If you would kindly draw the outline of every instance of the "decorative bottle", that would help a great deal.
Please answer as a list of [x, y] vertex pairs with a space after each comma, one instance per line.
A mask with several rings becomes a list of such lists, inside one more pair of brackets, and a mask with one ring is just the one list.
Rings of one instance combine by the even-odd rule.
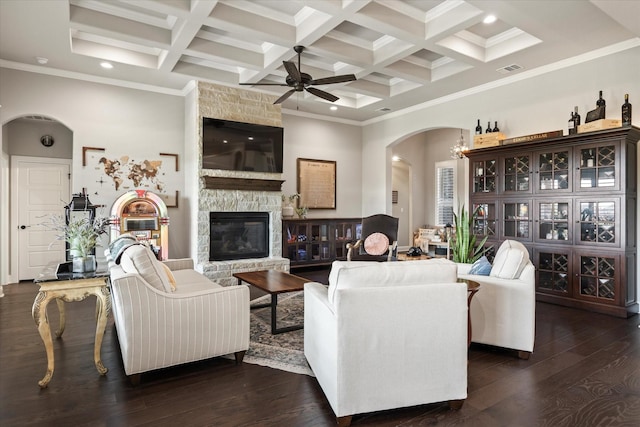
[[574, 126], [577, 133], [578, 127], [581, 123], [581, 117], [579, 113], [578, 112], [578, 108], [576, 105], [574, 108], [575, 113], [574, 116]]
[[603, 98], [602, 95], [602, 91], [599, 91], [599, 98], [596, 102], [597, 107], [601, 107], [602, 109], [602, 116], [603, 118], [607, 115], [605, 114], [606, 110], [606, 102]]
[[482, 134], [482, 128], [480, 124], [480, 119], [477, 120], [477, 125], [475, 129], [475, 134], [478, 135]]
[[623, 105], [622, 104], [621, 110], [622, 126], [631, 126], [632, 122], [632, 104], [629, 103], [629, 95], [627, 94], [626, 93], [624, 97], [625, 101]]
[[575, 126], [575, 117], [574, 112], [571, 112], [571, 116], [569, 120], [568, 121], [568, 134], [571, 135], [576, 134], [577, 132], [577, 130]]
[[492, 131], [495, 132], [499, 132], [499, 129], [497, 125], [497, 121], [495, 121], [495, 125]]
[[491, 133], [492, 131], [491, 124], [490, 126], [490, 122], [489, 120], [485, 133]]

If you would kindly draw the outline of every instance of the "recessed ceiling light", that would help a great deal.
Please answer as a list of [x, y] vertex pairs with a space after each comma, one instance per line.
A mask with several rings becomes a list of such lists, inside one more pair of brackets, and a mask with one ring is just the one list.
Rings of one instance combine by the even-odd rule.
[[38, 63], [43, 65], [48, 63], [48, 58], [42, 57], [36, 57], [36, 60]]
[[396, 155], [393, 155], [392, 158], [393, 161], [399, 161], [400, 159], [400, 157]]
[[494, 23], [497, 19], [495, 15], [490, 15], [492, 14], [488, 15], [484, 18], [483, 23], [488, 24]]
[[101, 62], [100, 65], [103, 68], [108, 69], [112, 69], [113, 67], [113, 65], [111, 63], [107, 62]]
[[338, 107], [334, 105], [335, 106], [331, 106], [330, 109], [330, 110], [335, 111], [339, 108]]

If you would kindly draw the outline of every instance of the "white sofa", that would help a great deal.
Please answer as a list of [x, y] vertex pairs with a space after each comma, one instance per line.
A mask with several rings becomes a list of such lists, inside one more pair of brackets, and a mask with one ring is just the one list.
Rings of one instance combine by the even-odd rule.
[[341, 425], [350, 425], [351, 415], [436, 402], [448, 402], [452, 408], [460, 408], [467, 396], [467, 284], [457, 282], [457, 268], [455, 263], [445, 260], [432, 260], [397, 262], [333, 262], [328, 286], [313, 282], [304, 285], [304, 353], [314, 373]]
[[[135, 385], [140, 381], [140, 373], [166, 367], [228, 354], [235, 353], [237, 363], [241, 362], [245, 352], [249, 346], [249, 288], [243, 285], [224, 287], [213, 282], [193, 269], [193, 260], [187, 259], [157, 261], [151, 250], [144, 246], [135, 244], [128, 247], [122, 254], [117, 265], [113, 259], [110, 263], [110, 272], [113, 313], [125, 371]], [[166, 271], [163, 263], [170, 271]]]
[[469, 279], [480, 283], [481, 287], [472, 299], [470, 310], [473, 342], [517, 350], [519, 358], [528, 359], [534, 348], [535, 334], [535, 268], [529, 258], [528, 250], [519, 241], [505, 240], [498, 249], [489, 276], [468, 274], [472, 264], [458, 264], [458, 278]]

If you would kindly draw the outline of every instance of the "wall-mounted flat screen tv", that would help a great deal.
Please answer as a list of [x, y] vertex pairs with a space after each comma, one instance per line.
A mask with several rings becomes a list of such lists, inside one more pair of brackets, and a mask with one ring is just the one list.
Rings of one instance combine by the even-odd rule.
[[202, 169], [211, 169], [282, 173], [283, 169], [283, 128], [271, 126], [246, 123], [210, 118], [203, 118], [203, 142]]

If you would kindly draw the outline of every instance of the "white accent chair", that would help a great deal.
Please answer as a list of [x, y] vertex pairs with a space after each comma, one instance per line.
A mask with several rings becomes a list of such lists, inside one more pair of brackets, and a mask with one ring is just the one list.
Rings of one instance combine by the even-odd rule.
[[[125, 371], [134, 385], [139, 383], [141, 373], [157, 369], [234, 353], [237, 363], [241, 362], [249, 344], [249, 288], [243, 285], [224, 287], [213, 282], [193, 269], [193, 261], [189, 259], [158, 261], [150, 249], [141, 245], [131, 245], [122, 253], [119, 264], [110, 263], [110, 272], [113, 313]], [[166, 265], [170, 271], [166, 271], [162, 264]]]
[[401, 262], [333, 261], [328, 287], [316, 282], [304, 284], [304, 349], [305, 355], [337, 418], [339, 425], [349, 425], [354, 414], [446, 401], [454, 409], [460, 408], [467, 396], [467, 315], [467, 284], [457, 282], [457, 265], [451, 261], [439, 259]]
[[472, 264], [458, 264], [458, 278], [477, 281], [481, 286], [471, 303], [470, 310], [472, 329], [472, 342], [517, 350], [521, 359], [528, 359], [534, 348], [535, 336], [535, 268], [530, 260], [528, 251], [522, 243], [514, 240], [505, 240], [496, 253], [490, 275], [486, 276], [469, 274]]

